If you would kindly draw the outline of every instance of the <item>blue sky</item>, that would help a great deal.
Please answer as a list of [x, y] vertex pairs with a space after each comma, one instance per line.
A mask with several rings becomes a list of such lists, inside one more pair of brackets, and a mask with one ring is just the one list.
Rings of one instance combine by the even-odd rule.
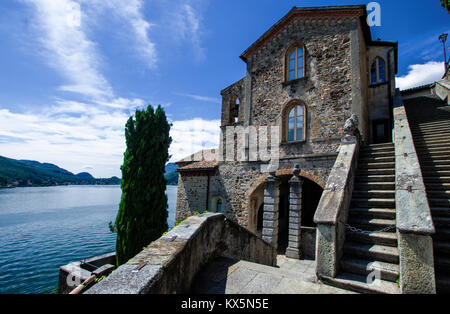
[[[146, 104], [163, 105], [173, 125], [172, 136], [174, 141], [170, 150], [174, 161], [200, 149], [217, 146], [221, 103], [220, 91], [245, 75], [245, 63], [238, 58], [241, 53], [294, 6], [309, 6], [366, 4], [370, 1], [348, 1], [198, 0], [6, 0], [0, 3], [0, 155], [12, 158], [35, 160], [54, 163], [75, 173], [87, 171], [98, 177], [119, 176], [125, 146], [123, 133], [126, 119], [137, 108], [143, 108]], [[439, 79], [443, 71], [443, 48], [437, 38], [441, 33], [450, 31], [450, 16], [440, 5], [438, 0], [409, 1], [406, 7], [403, 1], [381, 0], [381, 27], [372, 27], [372, 37], [399, 42], [399, 60], [398, 87], [408, 88]]]

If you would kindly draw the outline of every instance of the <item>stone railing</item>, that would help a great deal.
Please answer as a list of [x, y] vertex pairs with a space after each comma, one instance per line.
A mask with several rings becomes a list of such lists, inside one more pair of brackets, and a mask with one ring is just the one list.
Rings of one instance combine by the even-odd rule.
[[400, 262], [400, 287], [402, 293], [435, 293], [434, 265], [433, 256], [433, 244], [431, 236], [435, 231], [425, 189], [420, 166], [415, 148], [406, 112], [398, 89], [394, 98], [394, 132], [396, 187], [396, 222], [399, 241], [398, 245]]
[[434, 84], [434, 94], [438, 96], [440, 98], [445, 101], [450, 105], [450, 81], [445, 79], [438, 81]]
[[357, 128], [358, 124], [357, 118], [355, 115], [346, 122], [345, 128], [346, 134], [342, 140], [338, 156], [332, 169], [314, 217], [314, 221], [317, 225], [316, 248], [316, 257], [317, 265], [316, 272], [319, 277], [335, 277], [339, 270], [339, 263], [345, 238], [345, 225], [347, 221], [349, 208], [353, 191], [355, 171], [356, 172], [359, 149], [359, 133]]
[[272, 266], [276, 266], [276, 250], [270, 245], [257, 236], [221, 214], [203, 214], [191, 217], [154, 242], [125, 264], [121, 266], [106, 278], [84, 293], [91, 294], [148, 294], [153, 293], [157, 294], [186, 293], [190, 292], [192, 282], [198, 271], [213, 258], [220, 256], [249, 261]]

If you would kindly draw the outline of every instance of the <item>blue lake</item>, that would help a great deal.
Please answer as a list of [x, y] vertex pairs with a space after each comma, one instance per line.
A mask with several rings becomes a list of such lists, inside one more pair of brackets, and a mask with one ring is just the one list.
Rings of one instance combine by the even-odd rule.
[[[109, 231], [108, 223], [115, 220], [120, 202], [121, 192], [120, 186], [58, 186], [56, 187], [38, 187], [7, 189], [0, 189], [0, 293], [41, 293], [53, 291], [56, 287], [58, 279], [59, 266], [85, 258], [115, 251], [115, 235]], [[171, 228], [174, 224], [177, 186], [168, 186], [166, 192], [168, 197], [169, 209], [168, 223]]]

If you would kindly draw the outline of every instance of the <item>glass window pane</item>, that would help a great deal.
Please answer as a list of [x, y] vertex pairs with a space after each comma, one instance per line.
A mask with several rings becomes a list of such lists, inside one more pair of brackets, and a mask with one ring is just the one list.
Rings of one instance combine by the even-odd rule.
[[295, 70], [291, 70], [293, 71], [289, 71], [289, 75], [288, 79], [290, 80], [294, 80], [295, 78]]
[[301, 128], [297, 128], [297, 136], [296, 140], [299, 141], [303, 140], [303, 129]]
[[296, 56], [295, 54], [295, 50], [290, 54], [289, 59], [291, 60], [295, 60]]
[[297, 78], [301, 78], [305, 76], [304, 75], [303, 67], [299, 67], [298, 70], [297, 74]]
[[289, 60], [289, 70], [295, 70], [295, 59], [293, 60]]
[[303, 48], [298, 48], [298, 55], [299, 57], [303, 56]]
[[292, 111], [289, 112], [289, 117], [290, 119], [295, 117], [295, 112], [294, 108], [290, 110]]
[[381, 83], [386, 81], [385, 70], [385, 63], [383, 59], [379, 58], [378, 57], [379, 67], [379, 82]]
[[[291, 117], [293, 118], [289, 118], [288, 125], [288, 141], [294, 141], [294, 135], [295, 125], [294, 127], [295, 122], [295, 118]], [[294, 110], [292, 110], [291, 112], [293, 115], [294, 111]]]
[[217, 202], [217, 213], [221, 213], [222, 209], [222, 202], [220, 198]]
[[376, 65], [376, 61], [372, 64], [371, 71], [371, 84], [376, 84], [377, 82], [377, 78]]

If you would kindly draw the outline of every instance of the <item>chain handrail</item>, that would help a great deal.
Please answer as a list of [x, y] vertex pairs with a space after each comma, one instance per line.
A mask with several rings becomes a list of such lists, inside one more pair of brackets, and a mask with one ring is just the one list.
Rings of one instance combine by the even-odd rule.
[[354, 233], [359, 233], [369, 235], [369, 234], [385, 232], [395, 229], [396, 226], [395, 225], [383, 228], [383, 229], [372, 231], [364, 230], [356, 228], [348, 224], [345, 224], [345, 227]]

